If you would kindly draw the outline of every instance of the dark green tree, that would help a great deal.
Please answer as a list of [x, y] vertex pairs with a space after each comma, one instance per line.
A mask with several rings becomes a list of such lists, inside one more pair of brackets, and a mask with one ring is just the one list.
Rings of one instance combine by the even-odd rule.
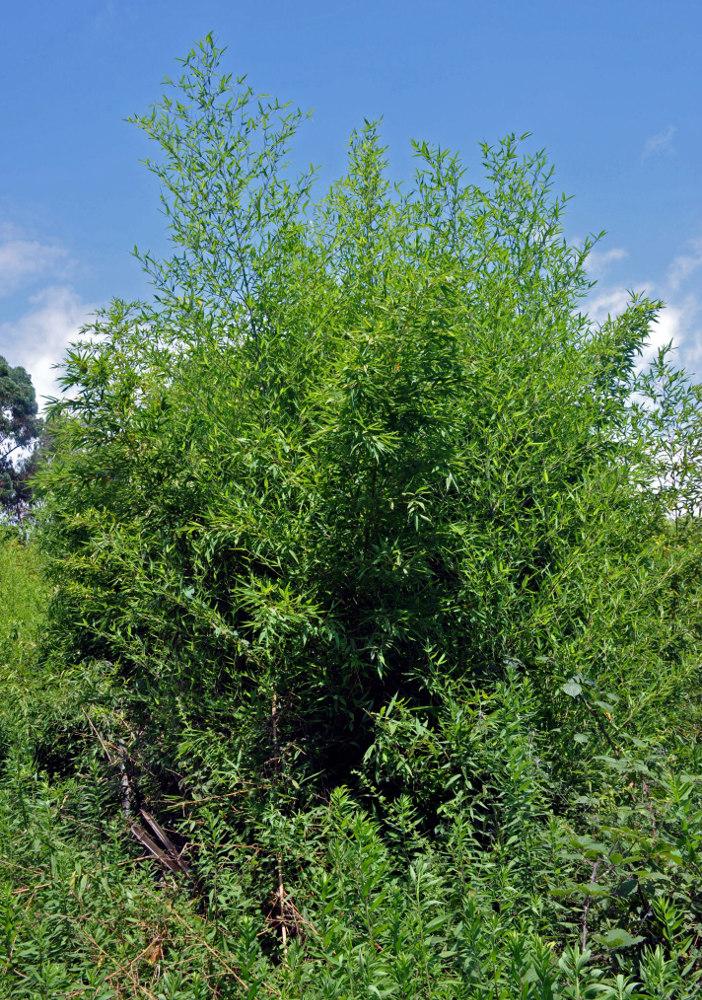
[[39, 417], [35, 391], [30, 376], [22, 366], [11, 367], [5, 358], [0, 355], [0, 503], [4, 509], [18, 508], [20, 504], [27, 503], [31, 498], [30, 476], [36, 464], [36, 448], [42, 429], [42, 421]]

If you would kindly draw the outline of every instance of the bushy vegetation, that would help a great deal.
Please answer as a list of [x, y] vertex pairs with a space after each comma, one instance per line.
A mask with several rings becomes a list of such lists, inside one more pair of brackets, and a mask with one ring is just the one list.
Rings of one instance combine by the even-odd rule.
[[293, 181], [285, 161], [301, 116], [221, 74], [219, 50], [207, 38], [185, 61], [183, 78], [139, 124], [161, 149], [151, 168], [160, 180], [174, 247], [171, 260], [142, 259], [156, 287], [153, 305], [114, 302], [67, 355], [62, 382], [69, 393], [51, 411], [52, 457], [40, 473], [41, 509], [29, 546], [8, 535], [0, 551], [3, 669], [0, 707], [3, 997], [302, 998], [691, 998], [699, 994], [702, 902], [700, 895], [700, 504], [699, 391], [662, 351], [647, 368], [639, 360], [661, 304], [640, 298], [599, 326], [582, 313], [591, 244], [568, 246], [544, 154], [523, 156], [514, 136], [482, 150], [485, 181], [469, 184], [458, 157], [417, 142], [417, 173], [409, 186], [392, 186], [375, 124], [351, 137], [348, 174], [319, 198], [313, 171]]

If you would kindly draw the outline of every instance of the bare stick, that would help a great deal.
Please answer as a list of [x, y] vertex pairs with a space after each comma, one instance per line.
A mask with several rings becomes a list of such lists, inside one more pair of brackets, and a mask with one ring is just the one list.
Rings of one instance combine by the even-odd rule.
[[[175, 919], [185, 927], [191, 934], [193, 938], [203, 945], [218, 962], [222, 965], [226, 972], [233, 976], [239, 984], [248, 989], [250, 984], [246, 983], [226, 961], [222, 955], [209, 945], [205, 939], [197, 935], [192, 928], [170, 904], [169, 909]], [[280, 997], [282, 996], [279, 991], [264, 981], [260, 983], [267, 991]]]
[[[587, 933], [587, 920], [588, 912], [592, 902], [592, 896], [588, 896], [585, 903], [582, 921], [582, 951], [586, 951]], [[595, 862], [593, 865], [590, 881], [591, 885], [596, 883], [596, 879], [599, 862]]]
[[88, 722], [93, 733], [97, 739], [108, 761], [113, 767], [116, 763], [105, 742], [96, 728], [92, 720], [83, 707], [82, 711]]
[[[287, 932], [285, 910], [285, 894], [283, 876], [282, 855], [279, 851], [277, 858], [278, 890], [280, 916], [280, 922], [282, 939], [283, 951], [286, 963], [288, 958], [287, 937]], [[272, 700], [272, 734], [273, 738], [275, 769], [277, 777], [280, 771], [280, 759], [277, 720], [277, 694], [274, 692]]]
[[653, 839], [656, 839], [657, 835], [657, 827], [655, 813], [651, 800], [650, 791], [647, 782], [642, 778], [642, 786], [646, 799], [646, 805], [651, 817]]
[[127, 752], [125, 743], [121, 738], [118, 743], [116, 760], [87, 712], [83, 709], [84, 714], [94, 735], [97, 739], [110, 765], [119, 769], [122, 792], [122, 810], [127, 821], [131, 818], [131, 804], [133, 796], [133, 792], [126, 766]]
[[122, 796], [122, 808], [125, 818], [129, 819], [131, 814], [132, 789], [125, 763], [126, 755], [126, 748], [123, 740], [121, 738], [118, 744], [119, 766], [121, 778]]

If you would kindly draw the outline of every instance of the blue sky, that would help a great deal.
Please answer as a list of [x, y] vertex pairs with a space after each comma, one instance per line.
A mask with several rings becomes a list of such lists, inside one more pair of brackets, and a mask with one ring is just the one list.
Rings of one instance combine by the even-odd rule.
[[597, 319], [624, 306], [627, 289], [645, 290], [669, 303], [656, 332], [657, 341], [677, 340], [680, 361], [702, 375], [702, 7], [697, 0], [587, 0], [479, 0], [374, 0], [294, 0], [199, 0], [61, 0], [26, 0], [5, 6], [0, 41], [1, 132], [0, 157], [0, 354], [30, 370], [39, 394], [53, 392], [53, 365], [92, 310], [114, 298], [148, 297], [149, 289], [130, 248], [166, 249], [156, 181], [138, 161], [150, 153], [147, 139], [123, 119], [159, 100], [163, 76], [177, 74], [176, 60], [209, 31], [227, 48], [226, 65], [236, 75], [246, 74], [254, 88], [314, 111], [295, 145], [295, 162], [323, 164], [322, 178], [328, 181], [343, 171], [347, 136], [367, 118], [383, 117], [382, 134], [390, 146], [391, 172], [398, 179], [411, 173], [410, 136], [461, 151], [473, 179], [479, 179], [479, 141], [494, 142], [507, 133], [533, 132], [530, 148], [545, 147], [556, 166], [556, 188], [574, 196], [566, 221], [566, 235], [573, 240], [607, 229], [591, 265], [598, 284], [589, 306]]

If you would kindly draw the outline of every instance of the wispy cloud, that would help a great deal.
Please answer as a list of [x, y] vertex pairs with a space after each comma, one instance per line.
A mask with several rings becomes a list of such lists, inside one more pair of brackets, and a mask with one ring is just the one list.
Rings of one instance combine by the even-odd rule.
[[689, 335], [692, 331], [696, 316], [699, 310], [696, 302], [690, 300], [677, 304], [666, 304], [659, 314], [656, 321], [653, 325], [650, 338], [642, 359], [644, 363], [653, 360], [659, 349], [671, 344], [678, 353], [676, 361], [686, 367], [692, 367], [693, 353], [690, 349]]
[[586, 303], [587, 312], [595, 323], [602, 323], [610, 316], [616, 316], [624, 310], [631, 299], [630, 289], [634, 289], [654, 299], [662, 299], [665, 305], [651, 329], [649, 341], [643, 353], [640, 364], [644, 367], [654, 358], [660, 348], [671, 343], [676, 352], [676, 362], [689, 371], [693, 378], [702, 380], [702, 296], [693, 288], [686, 290], [683, 284], [697, 268], [702, 267], [702, 237], [688, 242], [694, 252], [682, 254], [674, 258], [663, 281], [632, 281], [626, 288], [622, 285], [601, 286], [594, 289], [593, 293]]
[[647, 138], [645, 142], [641, 155], [642, 159], [646, 159], [652, 156], [666, 152], [671, 153], [675, 151], [672, 145], [672, 139], [677, 130], [676, 126], [670, 125], [667, 128]]
[[22, 286], [44, 276], [62, 276], [69, 264], [69, 257], [66, 249], [58, 245], [27, 238], [16, 228], [7, 224], [0, 224], [0, 298], [11, 294]]
[[596, 290], [594, 295], [587, 302], [587, 313], [596, 324], [604, 323], [608, 317], [617, 315], [623, 311], [631, 299], [630, 291], [621, 286]]
[[619, 246], [605, 251], [593, 250], [588, 254], [586, 269], [589, 277], [594, 280], [601, 280], [610, 269], [612, 264], [627, 257], [629, 252]]
[[29, 300], [30, 309], [17, 320], [0, 323], [0, 354], [4, 355], [11, 365], [21, 365], [29, 372], [41, 407], [42, 397], [59, 395], [57, 373], [53, 366], [61, 360], [69, 343], [77, 339], [80, 330], [95, 310], [95, 306], [83, 301], [71, 287], [63, 285], [47, 287]]
[[667, 282], [671, 291], [677, 291], [681, 286], [698, 268], [702, 267], [702, 236], [689, 240], [687, 246], [691, 248], [691, 252], [682, 254], [673, 259], [668, 271]]

